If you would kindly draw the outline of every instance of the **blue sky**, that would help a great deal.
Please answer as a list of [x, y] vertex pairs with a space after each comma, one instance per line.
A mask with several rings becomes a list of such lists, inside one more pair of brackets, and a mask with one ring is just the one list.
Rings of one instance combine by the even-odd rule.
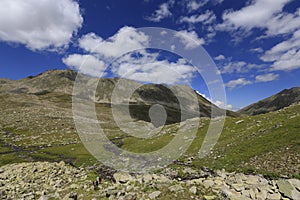
[[[216, 64], [226, 89], [227, 99], [227, 108], [235, 110], [267, 97], [284, 89], [299, 86], [300, 66], [300, 0], [247, 0], [243, 1], [235, 0], [180, 0], [176, 1], [144, 0], [117, 1], [113, 0], [90, 1], [60, 0], [30, 0], [26, 1], [18, 0], [1, 0], [0, 5], [0, 78], [18, 79], [37, 74], [50, 69], [64, 69], [68, 68], [77, 69], [89, 74], [98, 75], [97, 72], [103, 72], [106, 64], [117, 56], [121, 52], [147, 47], [148, 38], [138, 30], [142, 27], [160, 27], [174, 30], [192, 40], [184, 40], [186, 49], [192, 49], [201, 46], [205, 49]], [[190, 82], [193, 88], [209, 97], [209, 93], [202, 80], [194, 81], [190, 79], [197, 77], [189, 64], [181, 59], [170, 56], [166, 53], [144, 50], [137, 56], [124, 56], [118, 59], [122, 65], [112, 69], [107, 75], [123, 76], [140, 81], [174, 83]], [[171, 66], [177, 72], [174, 73], [161, 66]], [[214, 102], [221, 106], [225, 106], [223, 102]], [[81, 65], [86, 65], [85, 70], [79, 69]]]

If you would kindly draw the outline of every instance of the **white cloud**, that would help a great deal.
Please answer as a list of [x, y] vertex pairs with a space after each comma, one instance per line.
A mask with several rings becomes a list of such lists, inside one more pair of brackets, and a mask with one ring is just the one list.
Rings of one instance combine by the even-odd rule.
[[234, 42], [239, 43], [245, 38], [249, 36], [253, 33], [255, 28], [257, 28], [263, 31], [262, 35], [257, 37], [257, 40], [259, 40], [276, 36], [283, 36], [288, 37], [296, 31], [300, 29], [300, 9], [292, 13], [283, 12], [283, 8], [293, 0], [252, 0], [249, 4], [239, 10], [234, 11], [232, 10], [228, 10], [223, 13], [223, 23], [217, 25], [215, 30], [224, 31], [230, 31]]
[[100, 37], [93, 33], [88, 34], [79, 39], [79, 46], [88, 52], [97, 54], [100, 56], [107, 58], [112, 58], [137, 49], [141, 49], [147, 47], [149, 40], [148, 36], [141, 32], [138, 32], [135, 28], [126, 26], [120, 29], [116, 34], [106, 40], [104, 40]]
[[285, 53], [291, 49], [298, 48], [300, 45], [300, 30], [299, 30], [295, 32], [291, 38], [276, 45], [266, 52], [261, 58], [265, 61], [273, 61], [277, 60], [279, 56]]
[[299, 29], [300, 27], [300, 9], [299, 9], [294, 13], [280, 13], [277, 15], [271, 18], [266, 25], [268, 30], [267, 31], [267, 35], [271, 36], [276, 35], [293, 33], [294, 31]]
[[256, 48], [250, 49], [251, 52], [262, 53], [265, 51], [261, 48], [260, 47]]
[[206, 10], [204, 13], [200, 14], [195, 14], [191, 16], [181, 16], [178, 22], [179, 23], [187, 23], [189, 26], [189, 30], [194, 30], [196, 24], [200, 24], [202, 29], [205, 30], [206, 34], [205, 35], [206, 43], [208, 43], [212, 40], [211, 39], [215, 37], [216, 33], [217, 32], [215, 27], [216, 21], [216, 16], [213, 11], [209, 10]]
[[164, 30], [159, 33], [163, 36], [167, 34], [167, 31]]
[[282, 70], [287, 71], [300, 68], [300, 28], [298, 31], [294, 32], [293, 36], [289, 39], [285, 41], [279, 43], [266, 52], [265, 53], [261, 58], [263, 61], [268, 62], [273, 62], [271, 70]]
[[284, 54], [272, 65], [272, 69], [270, 69], [274, 71], [276, 70], [291, 71], [289, 70], [299, 69], [300, 67], [300, 50], [292, 49], [290, 50]]
[[212, 11], [208, 10], [206, 10], [206, 12], [202, 14], [197, 15], [193, 15], [188, 17], [187, 16], [181, 17], [180, 22], [182, 23], [184, 22], [193, 24], [197, 23], [210, 24], [216, 21], [216, 17], [214, 13]]
[[257, 75], [253, 81], [245, 79], [246, 78], [240, 78], [233, 80], [229, 81], [225, 86], [231, 89], [238, 87], [240, 87], [251, 84], [263, 82], [270, 82], [276, 80], [278, 80], [279, 76], [278, 74], [270, 73], [269, 74], [259, 75]]
[[170, 51], [175, 51], [176, 47], [175, 45], [171, 45], [170, 49], [172, 50]]
[[221, 72], [224, 74], [227, 73], [232, 73], [237, 72], [235, 73], [240, 73], [248, 71], [247, 67], [247, 63], [243, 61], [236, 61], [235, 62], [231, 62], [227, 63], [224, 67], [223, 65], [223, 68]]
[[221, 54], [220, 55], [214, 58], [214, 59], [218, 61], [226, 59], [225, 58], [225, 56]]
[[238, 79], [229, 81], [226, 85], [228, 88], [232, 89], [238, 87], [248, 85], [253, 83], [249, 80], [244, 79], [246, 78], [240, 78]]
[[184, 45], [185, 45], [185, 49], [189, 49], [188, 50], [196, 48], [200, 46], [201, 45], [205, 44], [205, 42], [203, 38], [199, 38], [196, 32], [194, 31], [189, 32], [185, 30], [181, 30], [183, 31], [178, 31], [175, 35], [175, 37], [179, 38]]
[[138, 51], [138, 54], [127, 54], [119, 59], [115, 62], [112, 68], [112, 72], [118, 76], [138, 81], [156, 83], [176, 84], [183, 83], [188, 83], [193, 78], [193, 74], [197, 70], [192, 66], [187, 64], [185, 60], [180, 59], [176, 62], [170, 62], [167, 60], [158, 60], [159, 54], [151, 53], [144, 51]]
[[192, 0], [194, 1], [188, 1], [186, 5], [189, 12], [192, 12], [197, 10], [201, 7], [208, 3], [210, 1], [208, 0], [202, 0], [198, 1]]
[[283, 7], [292, 0], [253, 0], [251, 4], [237, 11], [227, 11], [223, 14], [223, 18], [224, 22], [221, 27], [225, 29], [234, 30], [241, 28], [248, 30], [249, 30], [256, 27], [259, 28], [267, 28], [270, 21], [275, 15], [282, 11]]
[[265, 65], [261, 64], [263, 65], [258, 64], [248, 63], [244, 61], [231, 61], [231, 58], [230, 58], [223, 60], [218, 60], [222, 62], [218, 64], [218, 65], [220, 69], [222, 74], [230, 74], [235, 73], [239, 74], [243, 73], [247, 73], [251, 70], [256, 69], [256, 70], [265, 67]]
[[0, 0], [0, 40], [7, 42], [10, 42], [23, 44], [28, 48], [34, 50], [55, 50], [66, 47], [69, 43], [72, 37], [82, 25], [83, 19], [80, 13], [79, 5], [77, 1], [69, 0], [25, 0]]
[[269, 74], [259, 75], [256, 76], [256, 78], [255, 82], [268, 82], [276, 80], [280, 77], [279, 76], [278, 74], [270, 73]]
[[217, 106], [221, 108], [229, 110], [233, 110], [233, 105], [229, 104], [225, 104], [224, 102], [218, 100], [213, 102], [216, 106]]
[[157, 10], [155, 10], [155, 12], [150, 16], [146, 18], [147, 20], [155, 22], [160, 22], [162, 19], [172, 16], [172, 14], [170, 10], [169, 11], [170, 5], [171, 7], [174, 3], [173, 1], [169, 1], [169, 2], [161, 4]]
[[[196, 71], [193, 66], [189, 65], [185, 60], [181, 59], [175, 62], [172, 62], [166, 59], [162, 60], [160, 53], [150, 53], [145, 50], [148, 44], [149, 40], [148, 36], [141, 32], [138, 32], [135, 28], [129, 27], [123, 27], [114, 35], [106, 40], [105, 40], [93, 33], [88, 34], [79, 39], [79, 46], [85, 50], [88, 55], [83, 56], [89, 56], [90, 62], [85, 64], [87, 69], [91, 65], [90, 70], [84, 73], [93, 74], [93, 70], [101, 71], [101, 66], [104, 66], [104, 63], [109, 63], [113, 60], [111, 71], [113, 75], [143, 82], [162, 83], [172, 84], [187, 83], [193, 78]], [[183, 42], [188, 49], [199, 45], [199, 39], [201, 41], [197, 36], [195, 32], [184, 32], [179, 35], [184, 38]], [[77, 54], [63, 59], [63, 62], [67, 65], [78, 69], [85, 57]]]
[[86, 74], [98, 77], [100, 76], [104, 76], [105, 75], [104, 71], [106, 67], [104, 62], [95, 57], [96, 56], [88, 55], [72, 54], [62, 59], [63, 63], [70, 67], [83, 73]]

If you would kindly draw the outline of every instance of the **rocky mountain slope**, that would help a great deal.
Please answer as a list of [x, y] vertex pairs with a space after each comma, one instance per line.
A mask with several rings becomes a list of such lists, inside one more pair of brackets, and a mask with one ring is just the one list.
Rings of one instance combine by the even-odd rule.
[[[168, 115], [166, 124], [168, 124], [181, 121], [181, 108], [185, 114], [184, 119], [192, 118], [199, 115], [195, 114], [196, 108], [191, 100], [194, 95], [197, 99], [199, 105], [200, 115], [203, 117], [210, 117], [212, 106], [215, 110], [216, 116], [223, 115], [224, 111], [210, 102], [186, 85], [168, 86], [161, 84], [141, 84], [131, 80], [115, 78], [104, 78], [98, 79], [82, 75], [79, 78], [88, 85], [92, 85], [98, 82], [95, 96], [93, 96], [93, 92], [87, 91], [84, 87], [85, 97], [97, 103], [102, 104], [110, 104], [112, 101], [112, 93], [118, 84], [118, 91], [123, 94], [127, 93], [127, 89], [138, 85], [140, 86], [127, 101], [130, 105], [130, 115], [138, 120], [150, 121], [148, 114], [149, 109], [152, 105], [157, 104], [163, 105]], [[62, 99], [62, 97], [69, 99], [72, 95], [74, 82], [78, 73], [72, 70], [51, 70], [36, 76], [30, 76], [26, 78], [15, 81], [4, 79], [0, 79], [0, 95], [13, 95], [22, 99], [22, 95], [26, 96], [33, 95], [37, 97], [47, 99], [47, 97]], [[120, 99], [115, 99], [112, 103], [119, 104], [127, 103], [121, 95]], [[238, 116], [238, 114], [231, 111], [226, 111], [227, 116]], [[184, 107], [180, 107], [179, 98], [183, 103]]]
[[286, 89], [272, 96], [250, 105], [244, 108], [239, 111], [238, 112], [242, 114], [253, 115], [257, 115], [267, 113], [269, 112], [278, 110], [288, 106], [293, 105], [292, 104], [300, 101], [300, 87], [295, 87], [290, 89]]

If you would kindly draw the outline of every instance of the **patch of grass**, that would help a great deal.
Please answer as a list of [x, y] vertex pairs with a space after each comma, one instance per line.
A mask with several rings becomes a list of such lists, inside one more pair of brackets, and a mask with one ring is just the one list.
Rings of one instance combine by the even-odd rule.
[[8, 164], [17, 163], [26, 162], [27, 160], [21, 157], [20, 158], [20, 154], [14, 153], [10, 153], [8, 154], [4, 154], [0, 155], [0, 166], [2, 166]]
[[169, 135], [163, 135], [163, 136], [151, 139], [139, 139], [132, 137], [131, 137], [124, 139], [124, 143], [122, 147], [122, 149], [133, 152], [138, 153], [145, 153], [155, 151], [160, 149], [166, 145], [172, 140], [173, 136]]
[[44, 153], [53, 157], [53, 156], [60, 159], [60, 160], [64, 160], [73, 164], [78, 167], [83, 165], [87, 166], [91, 166], [98, 161], [86, 150], [82, 143], [79, 144], [73, 144], [60, 146], [43, 149], [38, 152], [43, 153]]

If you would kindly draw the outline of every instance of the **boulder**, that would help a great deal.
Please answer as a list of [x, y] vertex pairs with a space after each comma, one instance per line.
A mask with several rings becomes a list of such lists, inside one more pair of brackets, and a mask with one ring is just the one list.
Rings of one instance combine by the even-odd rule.
[[151, 193], [147, 196], [151, 199], [155, 199], [161, 195], [161, 192], [159, 191], [155, 191]]
[[180, 185], [179, 184], [171, 186], [168, 188], [170, 192], [178, 192], [183, 190], [183, 187]]
[[190, 193], [195, 195], [197, 193], [197, 189], [196, 186], [192, 186], [189, 190]]
[[294, 189], [293, 185], [288, 181], [283, 179], [281, 179], [277, 181], [277, 185], [279, 189], [279, 192], [284, 196], [290, 198], [292, 198], [292, 192]]
[[129, 174], [124, 172], [118, 172], [114, 174], [113, 177], [116, 183], [120, 183], [123, 184], [128, 182], [132, 182], [133, 181], [133, 177]]
[[281, 198], [281, 194], [279, 193], [275, 193], [271, 194], [268, 194], [267, 199], [272, 200], [280, 200]]

